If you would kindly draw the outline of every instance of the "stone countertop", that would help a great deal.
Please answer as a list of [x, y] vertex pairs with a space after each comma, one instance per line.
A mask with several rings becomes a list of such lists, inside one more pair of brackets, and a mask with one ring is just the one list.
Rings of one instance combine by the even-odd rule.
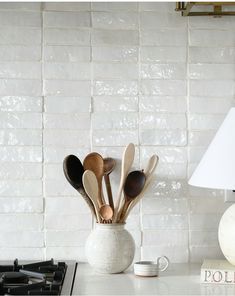
[[235, 285], [201, 284], [200, 281], [200, 264], [171, 264], [168, 270], [160, 274], [160, 276], [150, 278], [138, 277], [133, 274], [133, 268], [124, 273], [111, 275], [101, 274], [96, 273], [88, 264], [79, 262], [78, 265], [74, 286], [73, 295], [235, 295]]

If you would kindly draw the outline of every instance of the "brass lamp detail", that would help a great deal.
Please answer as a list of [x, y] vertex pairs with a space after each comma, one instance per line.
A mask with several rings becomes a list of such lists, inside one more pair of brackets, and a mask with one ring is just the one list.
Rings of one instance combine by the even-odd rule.
[[[235, 15], [235, 2], [176, 2], [176, 11], [180, 11], [182, 16], [212, 16], [217, 17], [226, 16], [230, 16]], [[212, 10], [213, 11], [192, 11], [192, 8], [198, 6], [211, 6]], [[226, 6], [234, 6], [234, 11], [224, 11], [222, 8]]]

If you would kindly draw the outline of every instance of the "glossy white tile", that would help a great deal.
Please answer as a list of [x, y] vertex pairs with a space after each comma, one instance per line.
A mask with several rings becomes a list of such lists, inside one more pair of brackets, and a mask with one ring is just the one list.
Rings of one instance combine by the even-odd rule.
[[138, 19], [138, 13], [136, 12], [121, 11], [115, 12], [111, 11], [113, 12], [92, 12], [92, 25], [94, 28], [103, 29], [138, 29], [138, 24], [139, 26]]
[[5, 61], [40, 61], [41, 59], [41, 46], [39, 45], [14, 45], [8, 44], [10, 45], [0, 45], [0, 59], [2, 62]]
[[5, 28], [1, 27], [0, 30], [0, 44], [3, 45], [14, 45], [12, 44], [19, 45], [40, 45], [41, 43], [41, 29], [39, 28], [16, 27], [18, 26], [14, 27], [9, 27]]
[[186, 97], [174, 96], [140, 96], [139, 99], [139, 103], [140, 111], [145, 112], [152, 112], [171, 113], [185, 113], [187, 110]]
[[66, 80], [45, 80], [44, 83], [44, 94], [48, 96], [54, 95], [55, 96], [88, 96], [91, 94], [90, 85], [90, 81], [76, 81], [70, 80], [72, 81]]
[[12, 128], [10, 129], [1, 129], [0, 132], [0, 145], [13, 146], [41, 146], [42, 144], [42, 131], [39, 129], [28, 129], [30, 128], [24, 129], [18, 129]]
[[144, 12], [140, 12], [140, 24], [141, 28], [149, 28], [154, 29], [164, 27], [169, 28], [181, 27], [186, 28], [187, 24], [187, 20], [186, 18], [182, 18], [180, 15], [173, 12], [171, 13], [162, 12], [154, 11], [142, 11]]
[[43, 3], [44, 7], [43, 7], [45, 11], [89, 11], [90, 9], [90, 3], [88, 2], [45, 2]]
[[94, 131], [99, 130], [122, 130], [120, 129], [126, 130], [130, 130], [137, 129], [138, 127], [138, 114], [133, 112], [131, 113], [126, 113], [122, 111], [123, 112], [109, 112], [109, 114], [104, 113], [97, 113], [92, 116], [92, 123], [93, 129]]
[[41, 14], [40, 12], [26, 11], [22, 11], [6, 10], [4, 11], [0, 11], [0, 26], [3, 27], [41, 27]]
[[0, 199], [1, 203], [0, 208], [0, 213], [4, 214], [9, 213], [32, 213], [36, 214], [39, 213], [43, 213], [43, 200], [42, 198], [38, 198], [32, 197], [34, 198], [25, 197], [27, 198], [18, 197], [16, 198], [9, 196], [9, 198], [4, 197]]
[[101, 2], [97, 3], [92, 1], [91, 6], [92, 11], [123, 11], [121, 10], [128, 11], [137, 11], [138, 9], [138, 3], [134, 2], [124, 2], [126, 3], [120, 2]]
[[49, 96], [44, 98], [44, 111], [48, 113], [59, 113], [59, 114], [63, 113], [67, 114], [68, 113], [88, 113], [90, 112], [91, 104], [91, 98], [89, 97], [65, 97]]
[[177, 129], [173, 130], [155, 130], [157, 131], [151, 130], [141, 130], [140, 135], [140, 143], [143, 145], [149, 145], [178, 146], [185, 146], [187, 142], [187, 138], [186, 131], [182, 130], [178, 130]]
[[143, 64], [142, 63], [140, 72], [141, 78], [145, 79], [149, 78], [150, 79], [174, 79], [178, 80], [187, 78], [186, 77], [186, 64]]
[[92, 40], [92, 45], [138, 45], [139, 37], [139, 32], [136, 30], [99, 30], [93, 29], [91, 38], [92, 37], [91, 42]]
[[133, 96], [127, 97], [120, 97], [112, 96], [112, 100], [111, 101], [109, 96], [95, 96], [93, 99], [93, 108], [94, 112], [114, 112], [118, 111], [125, 112], [138, 112], [138, 97]]
[[44, 12], [43, 15], [43, 20], [44, 24], [42, 24], [46, 27], [65, 28], [88, 27], [90, 27], [91, 23], [90, 19], [90, 12], [84, 12], [86, 11], [79, 12], [69, 11], [71, 12], [66, 12], [62, 11], [58, 12], [52, 11], [54, 12], [49, 11], [51, 12]]
[[111, 81], [105, 80], [107, 81], [100, 80], [98, 80], [94, 82], [93, 93], [95, 95], [103, 95], [101, 96], [107, 95], [114, 96], [112, 95], [129, 96], [136, 96], [138, 93], [138, 86], [137, 81], [126, 81], [128, 80], [122, 81]]
[[225, 31], [220, 29], [214, 30], [208, 30], [192, 29], [191, 31], [190, 29], [189, 41], [189, 45], [192, 46], [210, 46], [212, 45], [216, 47], [220, 47], [222, 45], [226, 47], [235, 45], [235, 41], [233, 31], [227, 30], [225, 35]]
[[42, 112], [42, 97], [19, 96], [18, 96], [4, 96], [0, 97], [0, 111], [4, 111], [11, 112], [11, 111], [16, 112]]
[[143, 61], [147, 62], [168, 63], [179, 63], [186, 62], [186, 56], [187, 48], [185, 47], [173, 47], [175, 46], [167, 47], [168, 46], [162, 47], [148, 46], [144, 46], [140, 48], [140, 60]]
[[140, 83], [140, 91], [142, 95], [167, 95], [171, 96], [174, 95], [178, 96], [182, 96], [186, 95], [186, 81], [182, 80], [170, 80], [168, 81], [164, 80], [142, 80]]
[[44, 66], [44, 75], [45, 79], [49, 79], [68, 80], [88, 80], [90, 79], [91, 71], [91, 67], [89, 63], [46, 63]]
[[68, 29], [60, 28], [62, 29], [56, 28], [45, 28], [44, 31], [44, 43], [48, 45], [73, 45], [71, 46], [78, 45], [85, 46], [90, 44], [90, 33], [89, 29]]
[[93, 69], [93, 78], [96, 80], [109, 79], [107, 80], [113, 79], [125, 80], [123, 79], [131, 80], [138, 79], [139, 74], [138, 71], [138, 64], [126, 63], [111, 64], [107, 63], [93, 63], [92, 67]]
[[54, 45], [47, 45], [49, 46], [44, 46], [44, 59], [45, 61], [54, 62], [64, 63], [75, 62], [89, 62], [91, 58], [90, 50], [90, 46], [82, 46], [84, 47], [65, 45], [58, 45], [52, 46]]

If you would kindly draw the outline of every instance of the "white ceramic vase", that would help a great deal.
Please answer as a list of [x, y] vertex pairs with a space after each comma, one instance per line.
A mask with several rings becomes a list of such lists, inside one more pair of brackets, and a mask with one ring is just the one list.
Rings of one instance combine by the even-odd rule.
[[85, 248], [87, 259], [89, 263], [97, 272], [104, 273], [109, 273], [109, 274], [122, 272], [130, 266], [134, 258], [135, 250], [135, 244], [133, 239], [130, 233], [124, 228], [125, 224], [96, 224], [95, 228], [88, 237]]

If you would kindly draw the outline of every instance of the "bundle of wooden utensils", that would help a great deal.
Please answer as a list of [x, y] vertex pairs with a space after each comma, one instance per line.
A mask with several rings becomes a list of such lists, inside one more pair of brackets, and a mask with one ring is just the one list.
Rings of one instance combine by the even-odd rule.
[[[143, 170], [137, 170], [129, 172], [134, 161], [135, 149], [134, 144], [130, 143], [125, 149], [122, 156], [121, 173], [120, 183], [115, 206], [114, 203], [109, 176], [109, 174], [115, 169], [115, 160], [111, 158], [104, 158], [99, 154], [95, 152], [88, 154], [85, 158], [82, 165], [80, 160], [74, 155], [69, 155], [64, 159], [63, 168], [65, 176], [68, 181], [82, 196], [86, 202], [95, 218], [98, 223], [125, 223], [126, 220], [130, 212], [139, 201], [149, 185], [151, 178], [158, 163], [158, 156], [154, 155], [150, 158], [146, 168]], [[102, 181], [104, 177], [108, 199], [108, 203], [106, 203], [103, 193], [102, 186]]]

